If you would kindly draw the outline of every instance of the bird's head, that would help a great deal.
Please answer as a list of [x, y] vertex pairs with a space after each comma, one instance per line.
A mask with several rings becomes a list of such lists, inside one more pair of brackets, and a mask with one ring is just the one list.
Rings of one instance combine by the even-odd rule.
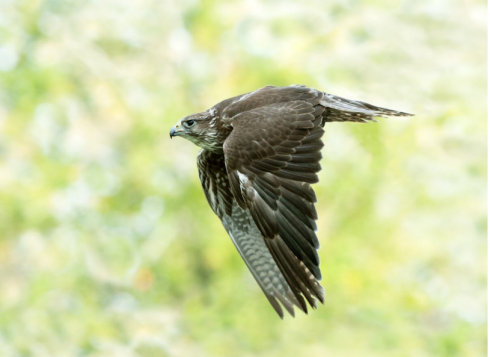
[[218, 144], [216, 140], [218, 136], [218, 111], [215, 109], [211, 109], [204, 112], [189, 115], [179, 120], [170, 130], [170, 138], [176, 136], [180, 136], [189, 140], [199, 146], [206, 149], [210, 149]]

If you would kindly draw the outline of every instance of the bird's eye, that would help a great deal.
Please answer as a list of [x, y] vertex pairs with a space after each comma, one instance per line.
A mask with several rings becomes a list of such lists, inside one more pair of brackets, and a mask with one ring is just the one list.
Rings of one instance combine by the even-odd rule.
[[188, 127], [189, 128], [195, 125], [195, 120], [188, 120], [184, 122], [184, 126]]

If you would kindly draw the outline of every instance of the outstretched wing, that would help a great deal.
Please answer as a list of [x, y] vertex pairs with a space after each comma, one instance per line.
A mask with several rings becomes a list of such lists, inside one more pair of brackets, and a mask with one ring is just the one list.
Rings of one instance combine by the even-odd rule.
[[301, 306], [289, 286], [280, 269], [271, 255], [266, 245], [263, 237], [252, 218], [249, 210], [243, 210], [237, 203], [230, 189], [227, 172], [223, 155], [201, 150], [198, 156], [198, 166], [200, 179], [207, 199], [212, 209], [218, 216], [240, 254], [254, 277], [273, 307], [282, 319], [283, 312], [278, 300], [285, 307], [290, 314], [294, 316], [293, 305]]
[[251, 216], [261, 235], [264, 242], [303, 311], [308, 312], [305, 298], [314, 309], [318, 300], [324, 302], [324, 290], [318, 282], [321, 278], [317, 251], [319, 243], [315, 233], [317, 215], [314, 205], [316, 198], [310, 184], [318, 181], [317, 172], [321, 169], [320, 165], [323, 131], [322, 126], [324, 107], [315, 103], [299, 100], [272, 104], [247, 111], [237, 115], [232, 119], [233, 131], [224, 143], [224, 153], [231, 191], [238, 205]]

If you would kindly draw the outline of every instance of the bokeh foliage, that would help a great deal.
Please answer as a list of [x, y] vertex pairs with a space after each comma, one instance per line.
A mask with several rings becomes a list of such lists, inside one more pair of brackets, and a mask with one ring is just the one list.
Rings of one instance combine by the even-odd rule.
[[[486, 352], [486, 98], [485, 1], [390, 1], [386, 0], [228, 1], [203, 0], [161, 1], [1, 0], [0, 9], [0, 356], [480, 356]], [[179, 117], [206, 109], [222, 99], [268, 85], [287, 85], [295, 83], [305, 84], [336, 94], [418, 114], [410, 119], [383, 119], [377, 124], [329, 124], [326, 128], [322, 178], [317, 186], [323, 281], [327, 296], [325, 305], [307, 315], [279, 320], [244, 265], [202, 194], [195, 163], [198, 148], [180, 139], [169, 141], [168, 131]]]

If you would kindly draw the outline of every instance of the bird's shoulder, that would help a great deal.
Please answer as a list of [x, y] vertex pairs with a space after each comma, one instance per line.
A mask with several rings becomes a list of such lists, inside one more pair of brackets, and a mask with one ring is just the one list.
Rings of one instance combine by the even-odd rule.
[[293, 85], [285, 87], [266, 86], [257, 90], [234, 97], [218, 103], [215, 107], [220, 114], [221, 119], [225, 122], [231, 121], [232, 118], [239, 114], [255, 109], [280, 103], [295, 101], [306, 101], [312, 103], [313, 105], [323, 97], [324, 93], [313, 88], [302, 85]]

